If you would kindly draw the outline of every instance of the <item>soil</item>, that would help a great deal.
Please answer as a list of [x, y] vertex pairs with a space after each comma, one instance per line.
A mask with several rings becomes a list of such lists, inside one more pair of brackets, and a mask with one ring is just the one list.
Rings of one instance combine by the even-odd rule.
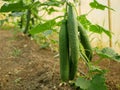
[[[16, 35], [11, 31], [0, 30], [0, 90], [75, 90], [75, 88], [67, 84], [65, 85], [60, 85], [61, 82], [59, 74], [59, 59], [58, 57], [54, 57], [59, 53], [54, 52], [49, 49], [40, 49], [40, 46], [33, 40], [32, 40], [28, 37], [20, 33], [16, 34]], [[102, 68], [106, 69], [110, 70], [109, 71], [106, 76], [106, 82], [109, 90], [120, 90], [120, 63], [119, 63], [105, 59], [99, 64]], [[94, 60], [95, 60], [99, 57], [96, 55], [94, 55]], [[84, 68], [84, 67], [80, 67], [81, 70], [86, 68]], [[83, 65], [78, 65], [81, 66]]]

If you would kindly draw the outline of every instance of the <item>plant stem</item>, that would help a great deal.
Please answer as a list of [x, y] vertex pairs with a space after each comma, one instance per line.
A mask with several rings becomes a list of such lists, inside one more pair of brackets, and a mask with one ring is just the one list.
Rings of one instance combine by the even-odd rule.
[[23, 14], [20, 19], [20, 25], [19, 25], [22, 30], [24, 20], [22, 19], [24, 19], [23, 16]]
[[[27, 10], [26, 20], [27, 18], [25, 29], [23, 33], [26, 34], [28, 32], [30, 24], [31, 16], [31, 8]], [[31, 0], [31, 1], [33, 4], [35, 0]]]
[[93, 11], [95, 9], [92, 9], [89, 11], [88, 12], [86, 15], [87, 15]]
[[101, 56], [94, 64], [99, 64], [103, 59]]
[[27, 10], [27, 14], [26, 19], [27, 17], [26, 25], [25, 29], [23, 33], [26, 34], [28, 32], [30, 23], [31, 13], [31, 9], [29, 9]]

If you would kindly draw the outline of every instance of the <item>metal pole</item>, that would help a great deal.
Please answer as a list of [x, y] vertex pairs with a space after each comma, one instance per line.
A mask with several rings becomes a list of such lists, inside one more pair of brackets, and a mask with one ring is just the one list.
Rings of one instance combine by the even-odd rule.
[[[108, 23], [109, 31], [111, 32], [112, 31], [112, 27], [111, 16], [111, 11], [112, 10], [108, 9]], [[109, 39], [109, 46], [112, 47], [112, 39], [113, 38]], [[108, 0], [108, 7], [111, 7], [111, 2], [112, 1]]]

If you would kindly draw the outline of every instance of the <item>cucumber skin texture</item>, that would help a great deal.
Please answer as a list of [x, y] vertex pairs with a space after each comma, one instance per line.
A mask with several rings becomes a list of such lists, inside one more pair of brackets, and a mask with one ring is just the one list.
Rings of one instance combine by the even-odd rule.
[[59, 34], [59, 47], [60, 61], [60, 72], [61, 80], [65, 82], [69, 80], [69, 54], [68, 49], [69, 51], [68, 42], [67, 28], [67, 22], [64, 20], [62, 23], [61, 28]]
[[93, 53], [92, 49], [88, 36], [86, 32], [80, 23], [78, 21], [78, 29], [80, 36], [79, 38], [81, 43], [83, 46], [85, 50], [85, 53], [89, 60], [91, 61], [92, 59]]
[[75, 11], [72, 5], [70, 4], [68, 8], [68, 22], [67, 20], [68, 24], [67, 22], [68, 31], [69, 43], [69, 47], [70, 51], [69, 49], [70, 53], [71, 59], [70, 63], [71, 61], [70, 66], [70, 73], [69, 77], [70, 75], [69, 79], [72, 80], [73, 80], [76, 74], [77, 70], [79, 55], [79, 46], [78, 31], [78, 26], [76, 16]]

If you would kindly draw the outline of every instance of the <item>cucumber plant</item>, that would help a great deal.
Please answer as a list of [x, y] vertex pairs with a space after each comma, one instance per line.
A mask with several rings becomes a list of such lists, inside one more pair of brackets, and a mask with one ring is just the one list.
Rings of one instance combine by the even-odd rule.
[[[67, 21], [66, 27], [65, 29], [61, 29], [60, 31], [59, 42], [60, 60], [60, 70], [61, 78], [64, 82], [65, 81], [64, 78], [68, 78], [65, 80], [73, 80], [75, 78], [77, 70], [79, 57], [80, 57], [80, 53], [81, 53], [80, 50], [79, 44], [82, 43], [83, 46], [84, 44], [84, 47], [87, 47], [86, 45], [89, 43], [90, 48], [87, 48], [88, 49], [92, 51], [89, 40], [88, 39], [88, 38], [85, 38], [86, 36], [87, 37], [87, 34], [83, 33], [83, 31], [81, 32], [82, 29], [80, 25], [78, 25], [77, 14], [76, 16], [75, 8], [72, 3], [68, 3], [67, 1], [67, 8], [69, 9], [65, 9], [69, 11], [66, 11], [67, 13], [65, 17], [67, 17], [66, 20], [67, 18], [66, 22]], [[85, 54], [82, 53], [81, 55], [84, 55], [86, 61], [89, 61], [89, 56], [87, 56], [88, 54], [88, 52]], [[84, 38], [84, 39], [81, 39], [79, 42], [78, 33], [78, 28], [79, 30], [79, 37], [83, 38], [84, 36]], [[87, 41], [83, 42], [81, 41], [84, 40], [85, 40]], [[63, 26], [60, 27], [63, 28]], [[68, 68], [69, 65], [69, 70]], [[63, 73], [66, 72], [67, 72], [67, 73]], [[83, 48], [85, 49], [87, 49], [85, 48]], [[67, 69], [68, 71], [66, 71]], [[66, 36], [63, 36], [64, 35]], [[67, 51], [64, 51], [65, 50]], [[69, 72], [69, 75], [68, 73]]]
[[[93, 55], [93, 50], [90, 43], [89, 39], [85, 30], [86, 29], [94, 33], [96, 33], [100, 34], [104, 33], [110, 38], [112, 38], [111, 32], [105, 29], [101, 26], [97, 24], [93, 24], [85, 17], [89, 14], [88, 13], [77, 17], [75, 14], [77, 12], [74, 12], [75, 8], [71, 3], [66, 1], [67, 5], [66, 10], [67, 14], [65, 14], [67, 18], [67, 25], [65, 30], [64, 28], [64, 32], [65, 32], [67, 28], [67, 34], [63, 33], [61, 34], [58, 35], [60, 35], [59, 42], [60, 65], [60, 72], [62, 81], [66, 82], [67, 81], [72, 80], [76, 87], [80, 89], [81, 90], [107, 90], [107, 86], [105, 83], [105, 78], [106, 70], [103, 70], [96, 66], [91, 62]], [[84, 76], [78, 76], [78, 78], [74, 82], [76, 76], [78, 64], [79, 57], [83, 59], [85, 62], [88, 68], [88, 73], [83, 75]], [[104, 10], [106, 8], [113, 10], [113, 9], [101, 4], [100, 4], [95, 0], [89, 4], [93, 8]], [[110, 58], [111, 53], [108, 53], [109, 51], [114, 52], [110, 50], [112, 49], [107, 49], [109, 48], [105, 49], [106, 53], [98, 52], [98, 54], [103, 56], [106, 54], [108, 54], [104, 57], [108, 57]], [[119, 56], [120, 55], [116, 54], [112, 58], [119, 61]], [[65, 36], [67, 37], [62, 37], [62, 34], [67, 35]], [[65, 42], [64, 42], [65, 40], [69, 40]], [[67, 43], [68, 45], [66, 49], [66, 47]], [[63, 71], [65, 70], [69, 70], [69, 71]], [[64, 78], [67, 78], [65, 81]], [[68, 61], [68, 57], [69, 55], [69, 59]], [[65, 49], [66, 51], [66, 52], [64, 51]], [[63, 65], [67, 64], [66, 65], [66, 66]], [[62, 26], [61, 28], [63, 28]], [[61, 33], [61, 29], [60, 32]], [[69, 51], [68, 49], [69, 47]], [[69, 65], [69, 69], [68, 68]], [[69, 72], [69, 74], [67, 73]], [[69, 75], [69, 77], [67, 76]]]
[[[48, 14], [50, 15], [55, 12], [59, 12], [60, 11], [56, 9], [56, 7], [60, 7], [64, 2], [58, 1], [60, 0], [52, 1], [54, 0], [48, 1], [48, 0], [41, 2], [43, 1], [35, 0], [3, 0], [5, 1], [5, 5], [4, 3], [3, 5], [0, 9], [0, 13], [7, 13], [9, 12], [8, 18], [12, 18], [13, 20], [13, 18], [17, 21], [15, 22], [14, 20], [13, 24], [16, 25], [18, 24], [20, 28], [20, 32], [21, 31], [25, 34], [32, 35], [30, 36], [36, 40], [36, 41], [41, 42], [41, 39], [45, 39], [43, 40], [46, 41], [47, 39], [47, 42], [45, 42], [42, 43], [42, 47], [44, 47], [49, 46], [52, 48], [50, 45], [54, 44], [55, 42], [55, 45], [58, 41], [59, 40], [55, 40], [53, 39], [54, 40], [49, 39], [48, 41], [48, 37], [45, 35], [41, 35], [39, 34], [44, 33], [48, 31], [52, 31], [57, 35], [58, 35], [58, 31], [55, 31], [59, 28], [57, 28], [61, 22], [62, 21], [58, 20], [60, 21], [56, 20], [62, 18], [63, 16], [56, 17], [52, 19], [48, 20], [44, 17]], [[36, 37], [40, 38], [40, 39], [36, 39]], [[47, 46], [46, 44], [47, 43]], [[57, 50], [58, 52], [58, 49]]]

